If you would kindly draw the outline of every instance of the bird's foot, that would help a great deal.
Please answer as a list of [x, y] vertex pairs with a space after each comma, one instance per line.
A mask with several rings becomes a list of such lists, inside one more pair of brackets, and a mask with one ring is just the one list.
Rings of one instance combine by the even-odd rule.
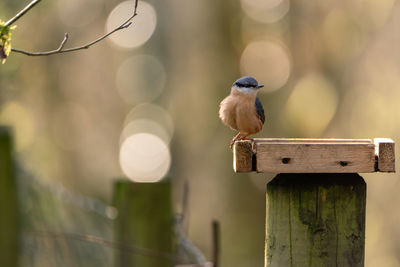
[[232, 139], [230, 143], [230, 148], [232, 152], [233, 150], [233, 146], [236, 140]]
[[242, 133], [240, 132], [231, 140], [230, 147], [231, 151], [233, 151], [233, 146], [235, 142], [235, 141], [240, 140]]
[[238, 139], [239, 140], [246, 140], [253, 141], [253, 138], [249, 138], [248, 135], [245, 135]]

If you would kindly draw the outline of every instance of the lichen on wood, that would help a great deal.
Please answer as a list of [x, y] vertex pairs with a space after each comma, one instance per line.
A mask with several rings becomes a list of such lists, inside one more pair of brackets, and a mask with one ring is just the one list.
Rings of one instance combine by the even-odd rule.
[[265, 258], [265, 266], [353, 266], [364, 266], [366, 188], [366, 185], [362, 177], [354, 173], [348, 174], [278, 174], [267, 186], [266, 208], [267, 212]]

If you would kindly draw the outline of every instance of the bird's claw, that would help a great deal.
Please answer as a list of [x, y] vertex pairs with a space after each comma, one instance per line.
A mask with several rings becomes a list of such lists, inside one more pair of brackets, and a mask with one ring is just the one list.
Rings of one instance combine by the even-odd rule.
[[230, 146], [231, 151], [233, 151], [233, 148], [235, 141], [240, 140], [240, 138], [242, 134], [240, 131], [231, 141]]
[[232, 141], [231, 139], [230, 146], [231, 151], [233, 151], [233, 146], [236, 140], [234, 138]]

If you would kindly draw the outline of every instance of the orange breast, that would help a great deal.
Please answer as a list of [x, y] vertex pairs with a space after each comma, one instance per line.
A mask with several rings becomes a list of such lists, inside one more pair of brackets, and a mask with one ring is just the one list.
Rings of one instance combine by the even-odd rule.
[[241, 102], [236, 108], [236, 119], [238, 128], [240, 132], [247, 134], [254, 134], [259, 132], [262, 128], [263, 124], [259, 118], [256, 111], [255, 106], [255, 99], [246, 99], [245, 101], [241, 101]]
[[224, 124], [228, 125], [228, 126], [245, 134], [254, 134], [259, 132], [262, 128], [263, 124], [259, 118], [256, 111], [255, 106], [255, 98], [251, 97], [234, 95], [230, 95], [221, 102], [220, 107], [219, 115]]
[[220, 105], [219, 116], [224, 124], [225, 124], [233, 129], [238, 130], [236, 122], [236, 106], [238, 105], [239, 99], [236, 97], [230, 95], [223, 100]]

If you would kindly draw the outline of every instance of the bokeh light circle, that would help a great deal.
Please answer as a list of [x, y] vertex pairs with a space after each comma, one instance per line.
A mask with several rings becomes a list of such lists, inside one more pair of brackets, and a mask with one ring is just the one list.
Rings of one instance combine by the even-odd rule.
[[[151, 4], [143, 1], [139, 1], [137, 9], [137, 13], [140, 14], [134, 18], [134, 25], [131, 26], [110, 36], [109, 39], [116, 45], [123, 48], [134, 48], [143, 44], [149, 40], [155, 30], [157, 22], [157, 16], [155, 10]], [[123, 21], [132, 16], [134, 9], [135, 1], [126, 1], [121, 3], [113, 9], [108, 18], [106, 25], [106, 31], [109, 32], [123, 23]]]
[[265, 89], [260, 90], [260, 92], [273, 91], [281, 88], [287, 81], [290, 75], [291, 69], [291, 62], [289, 58], [288, 51], [280, 44], [276, 42], [267, 40], [269, 41], [254, 41], [247, 45], [241, 56], [240, 62], [241, 74], [246, 75], [254, 76], [260, 83], [265, 85]]
[[325, 58], [332, 64], [337, 65], [342, 65], [349, 60], [360, 54], [363, 50], [366, 44], [366, 38], [361, 25], [359, 21], [351, 16], [351, 12], [347, 12], [339, 9], [333, 9], [328, 13], [323, 22], [320, 29], [321, 33], [320, 39], [323, 40], [321, 50], [326, 52]]
[[290, 0], [240, 0], [242, 8], [246, 15], [257, 21], [265, 23], [272, 23], [276, 22], [284, 17], [288, 13], [290, 6]]
[[393, 11], [393, 8], [396, 3], [396, 0], [382, 0], [378, 1], [374, 0], [367, 0], [363, 2], [363, 10], [366, 14], [368, 24], [369, 24], [373, 27], [380, 27], [386, 23]]
[[160, 95], [165, 86], [167, 77], [165, 69], [161, 63], [156, 57], [149, 55], [137, 55], [125, 60], [118, 69], [116, 76], [116, 84], [121, 98], [126, 102], [130, 104], [137, 104], [143, 102], [150, 102]]
[[125, 125], [123, 130], [121, 134], [120, 143], [123, 143], [125, 139], [132, 135], [139, 133], [149, 133], [154, 135], [162, 139], [167, 145], [170, 141], [171, 137], [167, 130], [162, 127], [161, 125], [156, 122], [152, 120], [144, 119], [137, 119], [130, 122], [126, 125]]
[[171, 161], [171, 156], [169, 148], [163, 140], [153, 134], [145, 133], [139, 133], [128, 137], [125, 140], [121, 146], [120, 151], [120, 165], [125, 175], [132, 180], [136, 182], [158, 182], [166, 175], [170, 167]]
[[157, 105], [148, 103], [144, 103], [136, 106], [126, 115], [124, 123], [124, 129], [121, 135], [121, 144], [125, 139], [125, 138], [135, 133], [142, 132], [148, 132], [158, 136], [167, 143], [169, 143], [173, 135], [174, 131], [174, 123], [172, 118], [168, 111]]
[[332, 119], [335, 114], [339, 100], [337, 91], [329, 80], [320, 74], [314, 73], [305, 76], [296, 84], [285, 106], [282, 114], [284, 117], [281, 121], [285, 123], [289, 123], [304, 136], [309, 136], [311, 137], [320, 135]]

